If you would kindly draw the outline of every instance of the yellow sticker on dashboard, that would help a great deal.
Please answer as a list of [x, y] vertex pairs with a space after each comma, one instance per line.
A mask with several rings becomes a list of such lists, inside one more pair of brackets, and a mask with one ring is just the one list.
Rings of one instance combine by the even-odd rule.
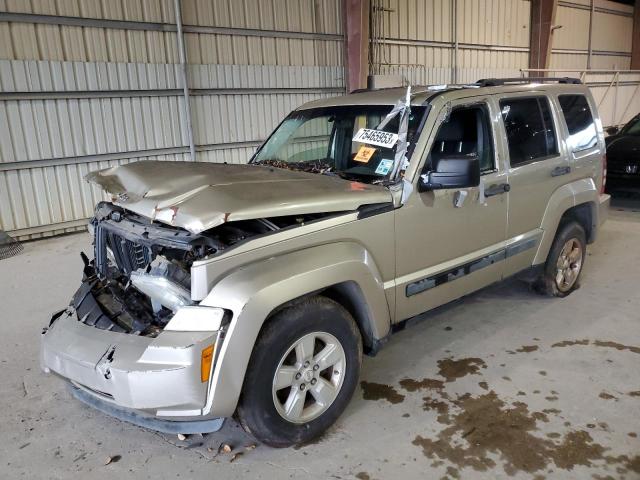
[[361, 146], [356, 154], [354, 158], [355, 161], [364, 163], [368, 163], [369, 161], [376, 151], [375, 148], [365, 146]]

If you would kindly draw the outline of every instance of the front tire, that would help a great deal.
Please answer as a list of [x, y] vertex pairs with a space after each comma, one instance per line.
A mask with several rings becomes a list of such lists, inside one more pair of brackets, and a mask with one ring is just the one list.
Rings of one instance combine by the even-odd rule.
[[537, 283], [537, 290], [541, 293], [552, 296], [563, 297], [568, 295], [579, 287], [579, 278], [583, 268], [586, 255], [586, 235], [583, 227], [576, 222], [571, 221], [560, 226], [547, 258], [543, 274]]
[[351, 315], [339, 304], [327, 298], [316, 296], [281, 310], [268, 320], [255, 345], [247, 370], [237, 413], [243, 427], [263, 443], [276, 447], [284, 447], [305, 443], [319, 436], [334, 423], [346, 407], [358, 383], [362, 356], [362, 341], [357, 327]]

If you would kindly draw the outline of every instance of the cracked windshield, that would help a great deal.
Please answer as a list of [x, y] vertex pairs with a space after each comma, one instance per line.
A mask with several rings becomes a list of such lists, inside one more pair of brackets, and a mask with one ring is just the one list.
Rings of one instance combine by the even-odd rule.
[[[393, 106], [342, 106], [295, 111], [281, 124], [255, 156], [252, 163], [308, 172], [335, 175], [348, 179], [368, 183], [380, 183], [387, 179], [392, 170], [395, 153], [398, 143], [398, 124], [400, 115], [395, 116], [380, 132], [375, 129], [391, 110]], [[410, 159], [426, 107], [413, 106], [409, 116], [407, 138], [407, 159]]]

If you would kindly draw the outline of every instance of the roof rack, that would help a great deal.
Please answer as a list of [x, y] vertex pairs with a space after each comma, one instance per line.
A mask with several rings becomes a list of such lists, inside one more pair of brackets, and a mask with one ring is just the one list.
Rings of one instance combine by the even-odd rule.
[[581, 80], [577, 78], [565, 77], [517, 77], [513, 78], [499, 78], [481, 79], [476, 82], [476, 85], [482, 87], [501, 86], [506, 84], [527, 83], [535, 83], [556, 82], [562, 84], [582, 84]]

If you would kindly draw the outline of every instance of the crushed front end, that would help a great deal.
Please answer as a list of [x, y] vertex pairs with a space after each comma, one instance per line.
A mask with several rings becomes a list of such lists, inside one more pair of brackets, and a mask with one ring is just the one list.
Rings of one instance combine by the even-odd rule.
[[230, 318], [228, 313], [221, 309], [197, 305], [190, 297], [190, 266], [193, 261], [216, 253], [230, 242], [222, 236], [189, 233], [185, 230], [156, 223], [108, 203], [98, 205], [90, 228], [94, 233], [94, 258], [91, 262], [83, 253], [84, 266], [83, 279], [68, 308], [54, 315], [41, 336], [41, 362], [43, 370], [56, 373], [71, 382], [74, 395], [102, 411], [142, 426], [172, 433], [189, 433], [215, 431], [221, 427], [223, 420], [210, 417], [204, 410], [217, 353]]

